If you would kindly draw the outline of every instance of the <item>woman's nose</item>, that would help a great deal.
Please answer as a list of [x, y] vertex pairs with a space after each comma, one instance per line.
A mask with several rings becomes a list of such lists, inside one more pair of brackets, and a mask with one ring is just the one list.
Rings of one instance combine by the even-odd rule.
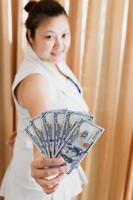
[[59, 37], [57, 37], [54, 44], [54, 48], [58, 50], [59, 49], [61, 49], [63, 44], [62, 43], [62, 39]]

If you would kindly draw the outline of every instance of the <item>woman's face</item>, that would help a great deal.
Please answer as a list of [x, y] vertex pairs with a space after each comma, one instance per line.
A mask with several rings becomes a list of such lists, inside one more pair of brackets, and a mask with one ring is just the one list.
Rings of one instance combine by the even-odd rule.
[[50, 62], [55, 63], [59, 61], [64, 60], [67, 52], [69, 48], [71, 40], [69, 24], [66, 16], [64, 15], [59, 15], [59, 16], [46, 19], [42, 22], [36, 30], [35, 33], [35, 37], [33, 38], [30, 37], [30, 32], [29, 35], [29, 39], [32, 46], [32, 47], [38, 56], [42, 59]]

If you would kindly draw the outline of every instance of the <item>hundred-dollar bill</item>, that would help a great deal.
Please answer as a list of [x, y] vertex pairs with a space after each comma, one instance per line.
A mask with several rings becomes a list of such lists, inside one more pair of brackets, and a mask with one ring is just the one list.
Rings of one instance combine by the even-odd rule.
[[[48, 134], [46, 134], [47, 136], [47, 142], [49, 147], [49, 151], [50, 157], [54, 157], [55, 155], [55, 148], [56, 140], [58, 136], [56, 138], [56, 133], [57, 135], [61, 134], [57, 132], [56, 129], [56, 128], [59, 128], [58, 124], [55, 124], [54, 125], [54, 120], [56, 120], [56, 112], [59, 116], [60, 113], [66, 112], [66, 109], [57, 109], [55, 110], [50, 110], [42, 113], [42, 118], [46, 133]], [[63, 114], [60, 118], [61, 122], [62, 121], [61, 117], [63, 117]], [[58, 121], [58, 116], [57, 119]], [[57, 125], [57, 127], [55, 126]]]
[[[66, 114], [66, 119], [64, 124], [62, 128], [61, 135], [61, 139], [57, 147], [57, 149], [61, 149], [59, 147], [62, 145], [67, 138], [71, 132], [71, 131], [76, 124], [82, 119], [89, 121], [93, 121], [94, 120], [94, 116], [90, 114], [86, 114], [81, 112], [77, 112], [69, 110], [68, 110]], [[59, 151], [57, 151], [57, 154], [55, 155], [57, 155]]]
[[54, 141], [54, 156], [55, 156], [58, 150], [58, 146], [60, 142], [61, 138], [62, 140], [61, 135], [61, 131], [63, 126], [65, 122], [67, 110], [63, 109], [65, 110], [56, 110], [58, 111], [54, 112], [53, 118], [54, 116], [54, 128], [53, 126], [54, 130], [54, 136], [55, 134]]
[[47, 111], [49, 112], [45, 112], [42, 114], [42, 118], [46, 133], [47, 137], [47, 141], [49, 149], [49, 153], [50, 157], [53, 157], [54, 155], [54, 133], [53, 126], [54, 122], [53, 115], [53, 111]]
[[30, 124], [25, 130], [26, 134], [30, 137], [32, 141], [35, 145], [40, 151], [42, 153], [46, 155], [47, 155], [45, 144], [41, 142], [41, 141], [37, 135], [36, 134], [32, 126]]
[[40, 141], [45, 147], [46, 148], [45, 151], [46, 151], [48, 156], [50, 156], [49, 151], [48, 143], [47, 139], [48, 140], [46, 135], [47, 135], [43, 122], [41, 113], [40, 115], [36, 117], [31, 120], [30, 119], [30, 123], [33, 128], [33, 129], [35, 132], [37, 136]]
[[64, 146], [61, 148], [60, 153], [60, 154], [64, 159], [70, 166], [70, 170], [68, 173], [74, 168], [77, 167], [78, 164], [81, 160], [86, 154], [90, 148], [91, 147], [93, 146], [100, 137], [104, 131], [105, 130], [101, 127], [97, 125], [92, 123], [93, 122], [87, 121], [82, 119], [79, 123], [77, 123], [72, 131], [72, 133], [70, 137], [64, 142]]
[[55, 157], [62, 156], [67, 164], [70, 166], [70, 170], [67, 172], [69, 173], [77, 166], [80, 161], [86, 154], [89, 148], [95, 144], [95, 143], [99, 138], [103, 132], [104, 130], [103, 128], [93, 123], [94, 119], [94, 116], [90, 114], [86, 114], [82, 112], [76, 112], [71, 110], [65, 109], [60, 109], [56, 110], [51, 110], [40, 113], [38, 116], [30, 120], [30, 125], [25, 129], [27, 133], [32, 140], [35, 145], [39, 148], [41, 152], [47, 156], [51, 157]]

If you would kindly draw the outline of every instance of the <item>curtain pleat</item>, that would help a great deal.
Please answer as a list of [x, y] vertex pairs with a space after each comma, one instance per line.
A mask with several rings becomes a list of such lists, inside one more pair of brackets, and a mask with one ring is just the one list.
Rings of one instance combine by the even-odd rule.
[[[124, 31], [126, 31], [126, 20], [125, 9], [127, 9], [127, 1], [121, 0], [122, 1], [109, 0], [103, 2], [105, 3], [103, 7], [101, 1], [90, 1], [90, 5], [88, 11], [87, 27], [86, 34], [85, 51], [82, 70], [82, 82], [85, 93], [85, 97], [92, 111], [96, 116], [96, 121], [104, 127], [106, 131], [104, 135], [101, 139], [95, 146], [84, 161], [83, 165], [88, 176], [89, 182], [79, 199], [86, 200], [84, 199], [103, 200], [124, 200], [124, 188], [129, 156], [131, 138], [132, 132], [133, 114], [133, 110], [129, 109], [132, 104], [133, 100], [131, 88], [133, 88], [133, 80], [131, 80], [131, 76], [133, 76], [133, 67], [129, 64], [125, 62], [125, 57], [127, 62], [131, 59], [130, 56], [132, 52], [130, 48], [126, 46], [131, 44], [133, 39], [129, 39], [128, 32], [129, 22], [127, 25], [126, 41], [128, 37], [129, 44], [125, 43]], [[102, 21], [100, 24], [100, 14], [105, 15], [105, 18], [102, 17]], [[123, 23], [125, 23], [124, 30], [123, 32]], [[128, 22], [132, 19], [130, 15]], [[128, 116], [125, 114], [128, 113]]]
[[0, 155], [0, 182], [10, 157], [9, 153], [9, 149], [7, 145], [6, 144], [6, 139], [7, 135], [12, 129], [13, 123], [12, 125], [13, 111], [11, 95], [11, 76], [12, 72], [11, 65], [11, 43], [9, 35], [9, 25], [8, 18], [9, 20], [9, 2], [6, 0], [4, 1], [0, 1]]
[[125, 183], [124, 199], [125, 200], [129, 200], [133, 199], [133, 131], [132, 134], [132, 141], [130, 147], [130, 149], [129, 160], [127, 168], [127, 177]]
[[[0, 1], [0, 45], [1, 43], [0, 50], [0, 61], [1, 59], [0, 66], [0, 149], [1, 155], [2, 155], [4, 156], [0, 156], [0, 163], [2, 163], [0, 169], [0, 182], [3, 175], [5, 167], [5, 144], [4, 146], [5, 139], [4, 141], [5, 137], [5, 133], [3, 123], [4, 125], [4, 119], [2, 115], [4, 115], [4, 107], [3, 105], [4, 101], [3, 88], [2, 86], [4, 81], [3, 78], [2, 73], [3, 75], [3, 67], [4, 59], [2, 55], [4, 54], [2, 54], [3, 48], [3, 41], [4, 35], [3, 35], [4, 30], [2, 29], [3, 25], [3, 19], [1, 15], [3, 11], [3, 8], [4, 6], [2, 1]], [[5, 30], [7, 27], [5, 23], [5, 25]], [[7, 5], [7, 2], [6, 3]]]
[[72, 38], [71, 47], [68, 54], [68, 59], [67, 57], [68, 64], [77, 77], [78, 78], [79, 78], [80, 72], [79, 65], [80, 67], [80, 50], [81, 46], [80, 42], [81, 38], [81, 29], [82, 11], [83, 1], [81, 0], [79, 0], [75, 2], [75, 0], [70, 0], [70, 4], [69, 15], [70, 26]]
[[22, 12], [23, 10], [22, 1], [14, 0], [12, 0], [12, 14], [13, 12], [12, 19], [12, 23], [13, 31], [12, 29], [13, 35], [13, 65], [14, 73], [16, 73], [18, 67], [23, 57], [22, 46]]

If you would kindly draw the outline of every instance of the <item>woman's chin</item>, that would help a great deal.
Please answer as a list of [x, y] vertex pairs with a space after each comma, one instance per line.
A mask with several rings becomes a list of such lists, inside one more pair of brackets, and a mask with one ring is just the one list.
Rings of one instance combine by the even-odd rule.
[[52, 58], [51, 61], [52, 62], [56, 63], [57, 62], [63, 61], [64, 59], [64, 57], [62, 56], [59, 56]]

